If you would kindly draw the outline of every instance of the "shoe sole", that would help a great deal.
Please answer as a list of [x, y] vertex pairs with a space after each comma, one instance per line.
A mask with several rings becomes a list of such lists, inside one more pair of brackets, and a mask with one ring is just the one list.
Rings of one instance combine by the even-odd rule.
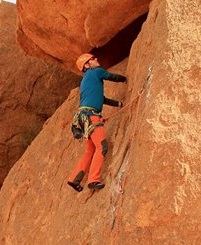
[[94, 186], [92, 187], [88, 186], [89, 189], [94, 189], [92, 190], [98, 189], [102, 189], [106, 186], [104, 185], [102, 186]]
[[78, 192], [81, 192], [83, 189], [83, 187], [79, 185], [75, 185], [75, 184], [69, 181], [68, 180], [67, 184], [72, 187], [72, 188]]

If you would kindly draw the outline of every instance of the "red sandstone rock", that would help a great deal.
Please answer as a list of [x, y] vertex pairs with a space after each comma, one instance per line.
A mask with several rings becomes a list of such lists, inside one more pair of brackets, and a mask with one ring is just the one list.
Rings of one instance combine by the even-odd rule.
[[[201, 208], [200, 149], [201, 144], [199, 135], [200, 129], [200, 86], [200, 10], [197, 0], [187, 1], [153, 0], [148, 17], [137, 40], [133, 45], [127, 65], [125, 61], [112, 69], [117, 72], [124, 72], [128, 78], [128, 85], [120, 84], [106, 84], [106, 94], [111, 97], [124, 98], [124, 108], [116, 114], [118, 109], [112, 108], [106, 112], [112, 116], [106, 126], [110, 150], [103, 168], [103, 177], [106, 187], [102, 190], [91, 195], [85, 182], [83, 192], [76, 193], [66, 185], [67, 178], [83, 150], [83, 145], [72, 139], [70, 128], [72, 113], [78, 103], [78, 90], [73, 90], [65, 103], [57, 110], [31, 145], [10, 172], [1, 190], [0, 197], [0, 241], [4, 244], [84, 244], [124, 244], [128, 245], [135, 244], [145, 245], [150, 244], [200, 244], [201, 238], [200, 212]], [[68, 125], [64, 131], [60, 128], [64, 116]]]
[[104, 45], [121, 30], [130, 24], [134, 20], [148, 11], [150, 0], [126, 0], [118, 1], [114, 0], [104, 1], [97, 0], [89, 1], [72, 0], [64, 1], [57, 1], [43, 0], [33, 1], [19, 0], [17, 4], [19, 20], [18, 27], [18, 40], [25, 51], [31, 55], [39, 57], [57, 64], [69, 70], [76, 72], [75, 61], [80, 54], [84, 52], [88, 52], [94, 48], [100, 47]]
[[61, 70], [54, 66], [46, 63], [35, 58], [27, 56], [17, 44], [16, 39], [16, 10], [15, 5], [6, 3], [1, 3], [0, 8], [0, 74], [0, 187], [9, 170], [20, 157], [31, 142], [41, 129], [43, 124], [54, 112], [61, 103], [65, 100], [69, 93], [70, 89], [78, 85], [78, 77], [69, 72]]

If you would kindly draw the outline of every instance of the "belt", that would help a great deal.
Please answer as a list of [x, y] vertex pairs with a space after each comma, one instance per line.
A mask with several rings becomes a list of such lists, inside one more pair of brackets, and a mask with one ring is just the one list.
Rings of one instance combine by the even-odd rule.
[[78, 111], [81, 111], [79, 112], [83, 111], [90, 112], [95, 115], [102, 116], [101, 112], [98, 112], [95, 108], [86, 106], [82, 106], [78, 108]]

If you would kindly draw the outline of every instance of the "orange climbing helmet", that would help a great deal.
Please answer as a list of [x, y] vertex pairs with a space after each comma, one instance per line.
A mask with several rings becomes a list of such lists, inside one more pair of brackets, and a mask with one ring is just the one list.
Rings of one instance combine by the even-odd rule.
[[94, 55], [93, 55], [89, 53], [84, 53], [86, 54], [83, 54], [77, 59], [76, 64], [79, 70], [82, 71], [83, 71], [84, 66], [86, 62], [90, 60]]

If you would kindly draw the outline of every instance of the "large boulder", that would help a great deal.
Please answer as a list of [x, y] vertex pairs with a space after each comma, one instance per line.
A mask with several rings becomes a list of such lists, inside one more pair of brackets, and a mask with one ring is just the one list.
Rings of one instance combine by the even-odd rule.
[[[89, 1], [71, 0], [65, 1], [37, 0], [33, 1], [19, 0], [17, 1], [18, 15], [18, 40], [24, 50], [31, 55], [39, 57], [57, 64], [69, 70], [76, 72], [75, 61], [80, 54], [84, 52], [88, 52], [95, 48], [104, 46], [107, 43], [119, 32], [125, 28], [141, 15], [145, 14], [148, 10], [149, 4], [152, 0], [123, 0], [118, 2], [115, 0], [103, 1], [97, 0]], [[110, 55], [112, 56], [118, 55], [114, 53]]]
[[[128, 85], [105, 82], [105, 92], [107, 96], [124, 100], [124, 107], [120, 110], [116, 108], [104, 108], [103, 114], [110, 117], [106, 127], [109, 144], [109, 153], [103, 168], [103, 179], [106, 185], [103, 190], [93, 193], [88, 190], [86, 180], [83, 181], [84, 190], [80, 193], [76, 192], [66, 184], [68, 178], [84, 149], [84, 144], [73, 140], [70, 130], [73, 109], [78, 102], [78, 89], [73, 90], [67, 99], [46, 124], [19, 161], [13, 167], [5, 181], [0, 193], [0, 240], [2, 244], [11, 245], [25, 244], [64, 245], [90, 244], [97, 245], [103, 244], [126, 245], [137, 244], [142, 245], [157, 244], [192, 244], [199, 245], [201, 240], [201, 181], [200, 154], [201, 150], [200, 125], [200, 82], [201, 66], [200, 62], [201, 42], [201, 29], [199, 0], [154, 0], [151, 5], [149, 14], [140, 34], [132, 47], [129, 58], [111, 69], [113, 71], [126, 74], [128, 78]], [[65, 129], [60, 128], [64, 114], [67, 125]]]

